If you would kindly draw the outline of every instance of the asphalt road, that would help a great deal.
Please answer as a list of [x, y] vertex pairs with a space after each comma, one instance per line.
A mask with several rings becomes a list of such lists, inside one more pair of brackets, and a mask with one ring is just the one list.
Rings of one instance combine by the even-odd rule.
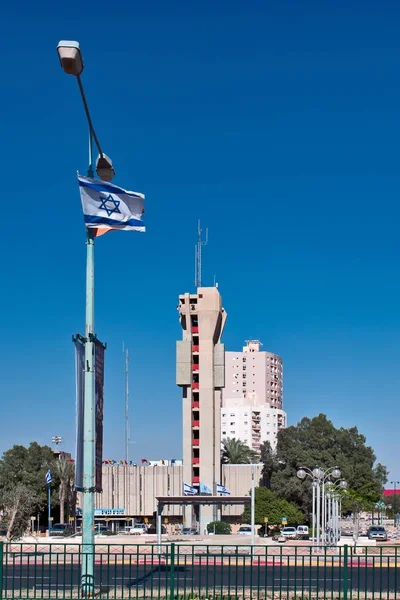
[[[198, 590], [220, 593], [227, 588], [239, 594], [245, 588], [254, 588], [253, 597], [257, 597], [257, 588], [262, 593], [266, 591], [279, 591], [280, 587], [284, 591], [337, 591], [343, 589], [343, 567], [337, 566], [322, 567], [310, 566], [288, 566], [283, 565], [256, 567], [246, 566], [237, 567], [225, 565], [211, 566], [187, 565], [176, 566], [174, 572], [174, 594], [189, 594]], [[107, 588], [130, 588], [130, 596], [165, 597], [166, 591], [170, 591], [170, 568], [165, 565], [140, 565], [96, 564], [95, 569], [95, 577], [96, 589], [100, 586], [106, 592]], [[36, 568], [32, 565], [16, 565], [4, 566], [3, 575], [4, 592], [13, 592], [13, 598], [22, 597], [22, 590], [31, 589], [42, 590], [44, 594], [48, 590], [63, 590], [63, 596], [68, 597], [68, 593], [79, 586], [80, 570], [78, 565], [54, 565], [38, 564]], [[395, 567], [363, 567], [357, 568], [348, 566], [348, 589], [382, 593], [393, 592], [400, 589], [400, 574]]]

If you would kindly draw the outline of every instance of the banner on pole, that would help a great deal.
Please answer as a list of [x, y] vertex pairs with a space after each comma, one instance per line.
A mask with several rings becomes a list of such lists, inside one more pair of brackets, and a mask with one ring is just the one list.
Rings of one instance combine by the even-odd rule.
[[83, 490], [83, 443], [84, 421], [84, 373], [85, 347], [83, 339], [79, 336], [74, 338], [75, 350], [76, 387], [76, 449], [75, 472], [75, 489], [79, 490]]
[[96, 442], [95, 447], [95, 488], [96, 492], [102, 492], [102, 474], [103, 452], [103, 425], [104, 403], [104, 355], [105, 347], [98, 339], [95, 342], [95, 438]]

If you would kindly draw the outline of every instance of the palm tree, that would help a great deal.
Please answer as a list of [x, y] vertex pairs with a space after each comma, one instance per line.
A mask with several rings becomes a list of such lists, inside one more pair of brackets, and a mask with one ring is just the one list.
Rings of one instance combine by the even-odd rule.
[[259, 462], [259, 455], [242, 441], [235, 438], [224, 438], [222, 441], [222, 463], [227, 464], [249, 464], [255, 462]]
[[51, 465], [59, 482], [59, 493], [60, 515], [60, 523], [65, 523], [65, 504], [70, 497], [70, 493], [73, 487], [74, 479], [74, 463], [69, 459], [62, 455]]

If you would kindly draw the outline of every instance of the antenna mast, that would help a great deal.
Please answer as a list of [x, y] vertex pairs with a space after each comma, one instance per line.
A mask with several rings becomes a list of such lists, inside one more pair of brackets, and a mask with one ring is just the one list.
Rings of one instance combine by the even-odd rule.
[[200, 220], [198, 220], [198, 238], [197, 243], [195, 247], [195, 284], [196, 288], [201, 287], [202, 283], [202, 246], [206, 246], [208, 243], [208, 228], [206, 229], [204, 241], [202, 238], [202, 230], [200, 224]]
[[129, 430], [129, 352], [127, 348], [124, 350], [125, 356], [125, 460], [129, 465], [129, 445], [130, 441]]

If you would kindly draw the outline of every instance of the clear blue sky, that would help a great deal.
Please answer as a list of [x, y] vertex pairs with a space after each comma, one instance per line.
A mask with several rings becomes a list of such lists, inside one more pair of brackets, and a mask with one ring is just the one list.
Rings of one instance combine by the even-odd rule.
[[87, 157], [85, 120], [75, 80], [61, 72], [55, 48], [60, 39], [79, 39], [85, 58], [84, 82], [102, 145], [114, 161], [119, 185], [146, 193], [146, 234], [109, 233], [96, 244], [96, 332], [108, 345], [106, 360], [105, 456], [117, 459], [123, 456], [123, 339], [131, 352], [132, 458], [181, 457], [181, 398], [175, 383], [175, 340], [181, 335], [176, 310], [178, 293], [193, 290], [193, 252], [198, 217], [209, 230], [210, 242], [204, 253], [204, 284], [212, 284], [215, 273], [228, 315], [225, 337], [227, 350], [239, 349], [246, 338], [255, 337], [283, 357], [285, 376], [284, 398], [290, 424], [323, 411], [339, 426], [357, 425], [395, 478], [399, 479], [400, 379], [399, 167], [400, 163], [399, 4], [393, 1], [369, 2], [268, 1], [168, 2], [157, 1], [98, 2], [6, 3], [1, 18], [2, 90], [0, 99], [3, 226], [2, 231], [2, 292], [0, 297], [2, 432], [0, 450], [35, 439], [45, 444], [55, 434], [64, 436], [66, 449], [74, 446], [74, 365], [71, 335], [84, 329], [85, 236], [75, 171], [85, 172]]

